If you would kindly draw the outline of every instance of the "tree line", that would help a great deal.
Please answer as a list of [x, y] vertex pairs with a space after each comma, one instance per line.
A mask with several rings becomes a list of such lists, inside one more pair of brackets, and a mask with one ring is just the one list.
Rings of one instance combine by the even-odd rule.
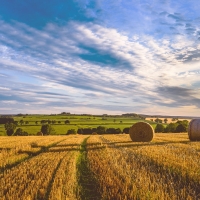
[[[96, 128], [80, 128], [77, 130], [73, 129], [69, 129], [66, 134], [66, 135], [73, 134], [94, 134], [117, 134], [124, 133], [128, 134], [129, 130], [129, 127], [125, 128], [122, 130], [119, 128], [107, 128], [103, 126], [99, 126]], [[4, 125], [6, 132], [6, 134], [9, 136], [28, 136], [28, 132], [22, 130], [24, 129], [20, 128], [17, 128], [17, 125], [14, 123], [7, 123]], [[52, 125], [50, 124], [43, 124], [41, 127], [40, 132], [37, 133], [40, 135], [47, 135], [56, 134], [54, 129]]]
[[189, 122], [187, 120], [183, 120], [183, 121], [178, 120], [176, 123], [171, 123], [167, 124], [166, 128], [163, 124], [158, 123], [155, 128], [155, 132], [158, 133], [171, 133], [169, 132], [174, 133], [187, 132]]
[[[18, 124], [22, 125], [26, 124], [27, 126], [29, 123], [29, 121], [26, 121], [22, 119], [18, 121], [13, 121], [15, 120], [11, 117], [0, 117], [0, 124], [13, 123], [17, 125], [20, 125]], [[61, 122], [61, 121], [51, 120], [48, 119], [48, 120], [35, 121], [35, 123], [36, 125], [40, 123], [41, 124], [47, 124], [45, 123], [52, 124], [57, 124], [55, 123], [61, 124]], [[65, 124], [70, 124], [70, 120], [65, 119], [67, 120], [63, 121], [62, 122]]]

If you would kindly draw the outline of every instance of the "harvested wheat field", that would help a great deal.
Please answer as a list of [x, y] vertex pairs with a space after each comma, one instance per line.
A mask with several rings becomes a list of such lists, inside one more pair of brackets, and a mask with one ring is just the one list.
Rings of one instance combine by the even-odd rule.
[[96, 200], [100, 199], [125, 200], [139, 199], [143, 200], [148, 199], [179, 200], [200, 199], [200, 142], [193, 142], [189, 141], [187, 133], [177, 134], [158, 134], [157, 132], [151, 142], [132, 142], [128, 134], [106, 135], [80, 135], [56, 136], [0, 137], [0, 200], [36, 200], [40, 199], [47, 200], [61, 200], [90, 199]]

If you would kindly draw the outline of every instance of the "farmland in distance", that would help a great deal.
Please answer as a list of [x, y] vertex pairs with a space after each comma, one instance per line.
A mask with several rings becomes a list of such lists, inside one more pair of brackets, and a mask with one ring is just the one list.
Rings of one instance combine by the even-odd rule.
[[[149, 122], [155, 129], [156, 123], [149, 120], [145, 120], [138, 117], [111, 116], [101, 116], [79, 115], [29, 115], [17, 116], [15, 115], [13, 120], [18, 122], [17, 128], [21, 128], [24, 131], [28, 132], [29, 135], [35, 135], [41, 130], [42, 120], [48, 120], [52, 122], [54, 121], [56, 123], [51, 123], [51, 125], [55, 131], [52, 133], [55, 135], [65, 135], [69, 129], [75, 129], [76, 131], [80, 128], [96, 128], [99, 126], [103, 126], [107, 128], [119, 128], [122, 130], [127, 127], [131, 127], [134, 123], [141, 121], [144, 121]], [[0, 124], [0, 135], [5, 136], [6, 132], [3, 124]], [[68, 124], [65, 123], [66, 120], [70, 120]], [[20, 123], [21, 119], [23, 122], [23, 124]]]

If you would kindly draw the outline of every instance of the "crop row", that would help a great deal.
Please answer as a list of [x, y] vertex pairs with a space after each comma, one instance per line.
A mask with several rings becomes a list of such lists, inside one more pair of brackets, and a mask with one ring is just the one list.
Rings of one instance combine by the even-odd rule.
[[41, 151], [41, 148], [48, 147], [64, 139], [63, 137], [56, 136], [48, 137], [35, 136], [31, 137], [1, 137], [0, 146], [0, 169], [4, 169], [8, 166], [11, 166], [28, 158], [29, 156]]
[[75, 138], [73, 137], [67, 137], [66, 141], [61, 142], [54, 146], [45, 150], [47, 151], [40, 154], [22, 162], [22, 163], [10, 169], [5, 170], [4, 173], [0, 174], [0, 200], [14, 200], [18, 199], [25, 200], [48, 199], [75, 199], [74, 195], [76, 194], [75, 190], [76, 186], [76, 163], [77, 157], [79, 153], [80, 144], [84, 137]]
[[173, 136], [167, 135], [164, 137], [160, 137], [158, 136], [155, 138], [153, 143], [132, 143], [128, 142], [128, 137], [125, 144], [120, 142], [121, 138], [116, 136], [117, 137], [109, 136], [109, 135], [103, 137], [106, 139], [109, 141], [115, 141], [115, 147], [121, 147], [122, 150], [126, 149], [128, 151], [141, 156], [145, 157], [158, 165], [168, 168], [175, 171], [183, 176], [188, 176], [193, 179], [198, 181], [200, 161], [200, 146], [198, 142], [191, 142], [187, 140], [186, 134], [178, 135]]
[[69, 137], [64, 141], [58, 144], [57, 146], [50, 148], [50, 151], [56, 151], [54, 152], [63, 151], [68, 151], [67, 155], [64, 157], [56, 173], [52, 183], [51, 190], [49, 194], [49, 200], [60, 200], [73, 199], [77, 199], [77, 172], [76, 165], [79, 154], [80, 145], [83, 140], [86, 137], [79, 137], [73, 136], [75, 137]]
[[[121, 136], [115, 136], [106, 135], [102, 136], [93, 136], [88, 139], [88, 158], [91, 169], [101, 184], [99, 189], [104, 199], [179, 199], [198, 199], [199, 191], [199, 180], [198, 173], [193, 175], [184, 173], [185, 169], [180, 166], [182, 165], [174, 164], [184, 160], [173, 161], [178, 158], [179, 154], [181, 158], [183, 154], [183, 149], [177, 146], [178, 151], [175, 151], [174, 155], [177, 155], [172, 158], [173, 151], [172, 147], [156, 145], [154, 146], [149, 143], [131, 143], [129, 138], [121, 140]], [[193, 165], [197, 160], [196, 153], [190, 155], [194, 158]], [[167, 148], [170, 151], [166, 152]], [[187, 158], [188, 154], [184, 156]], [[165, 155], [163, 157], [164, 151]]]

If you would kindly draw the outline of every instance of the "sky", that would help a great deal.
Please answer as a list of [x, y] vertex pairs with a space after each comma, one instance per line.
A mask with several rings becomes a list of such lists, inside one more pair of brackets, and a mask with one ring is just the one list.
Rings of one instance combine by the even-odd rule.
[[196, 0], [83, 0], [39, 0], [1, 0], [0, 5], [0, 114], [16, 114], [20, 113], [35, 114], [57, 114], [63, 112], [69, 112], [73, 114], [113, 114], [134, 113], [154, 115], [192, 116], [200, 116], [200, 2]]

